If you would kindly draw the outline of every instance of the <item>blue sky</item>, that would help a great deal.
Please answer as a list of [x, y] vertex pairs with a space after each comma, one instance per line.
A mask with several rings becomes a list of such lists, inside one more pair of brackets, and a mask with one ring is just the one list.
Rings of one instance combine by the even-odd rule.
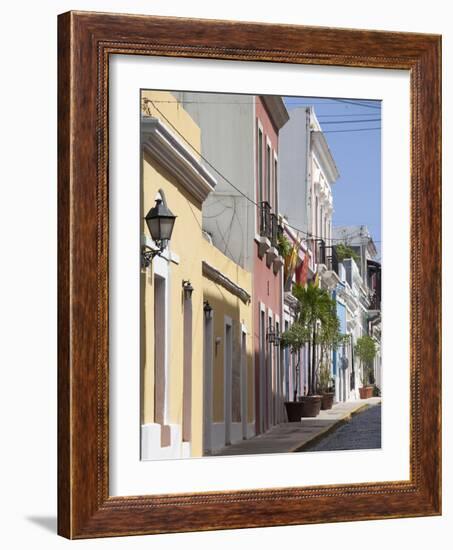
[[331, 98], [285, 97], [284, 100], [288, 110], [305, 105], [313, 105], [340, 173], [340, 177], [333, 187], [334, 212], [333, 217], [333, 225], [367, 225], [380, 255], [381, 227], [381, 131], [372, 128], [380, 128], [381, 102], [362, 99], [342, 99], [338, 101]]

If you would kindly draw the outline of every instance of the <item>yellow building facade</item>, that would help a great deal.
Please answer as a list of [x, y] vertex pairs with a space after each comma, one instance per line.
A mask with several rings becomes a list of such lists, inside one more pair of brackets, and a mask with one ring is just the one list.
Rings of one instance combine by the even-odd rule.
[[141, 268], [141, 360], [142, 366], [141, 459], [177, 458], [202, 456], [249, 433], [253, 414], [253, 384], [246, 390], [246, 382], [252, 373], [249, 339], [252, 332], [250, 307], [251, 275], [227, 258], [208, 241], [202, 230], [202, 206], [205, 199], [215, 188], [216, 180], [204, 166], [199, 155], [201, 140], [199, 128], [172, 95], [166, 92], [142, 92], [141, 146], [142, 150], [141, 242], [153, 250], [156, 246], [143, 219], [159, 199], [177, 216], [171, 238], [163, 252], [155, 255], [149, 265]]
[[204, 448], [205, 454], [211, 454], [230, 444], [253, 436], [255, 432], [254, 423], [254, 387], [252, 349], [252, 311], [251, 306], [252, 276], [250, 272], [244, 270], [206, 240], [203, 244], [203, 259], [202, 264], [204, 303], [204, 369], [205, 379]]

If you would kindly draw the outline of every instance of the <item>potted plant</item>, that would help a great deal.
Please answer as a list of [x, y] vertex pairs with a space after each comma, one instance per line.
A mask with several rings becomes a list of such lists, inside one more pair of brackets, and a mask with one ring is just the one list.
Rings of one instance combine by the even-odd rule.
[[337, 349], [339, 345], [348, 337], [340, 333], [340, 322], [336, 313], [336, 306], [332, 303], [332, 310], [330, 315], [326, 317], [319, 330], [318, 339], [320, 354], [318, 373], [318, 386], [321, 397], [321, 410], [327, 410], [332, 408], [335, 394], [334, 389], [334, 380], [332, 376], [331, 362], [333, 350]]
[[368, 335], [364, 335], [358, 339], [354, 348], [356, 355], [360, 360], [362, 365], [361, 374], [361, 378], [362, 386], [359, 390], [361, 400], [362, 399], [367, 399], [373, 396], [374, 380], [373, 365], [373, 361], [376, 355], [376, 346], [374, 340]]
[[284, 403], [288, 418], [288, 422], [300, 422], [303, 415], [303, 408], [304, 404], [298, 393], [300, 370], [301, 349], [308, 340], [308, 331], [304, 326], [297, 322], [295, 322], [290, 328], [281, 335], [281, 346], [289, 348], [291, 353], [295, 358], [296, 362], [293, 362], [294, 372], [295, 387], [292, 401], [287, 401]]
[[348, 258], [352, 258], [356, 263], [359, 263], [360, 259], [358, 254], [350, 247], [344, 243], [340, 243], [335, 246], [335, 248], [339, 262], [343, 262], [344, 260]]
[[[293, 349], [297, 349], [300, 356], [300, 350], [304, 345], [308, 345], [308, 375], [307, 394], [294, 398], [303, 403], [302, 412], [302, 417], [315, 417], [319, 414], [321, 407], [321, 396], [317, 391], [317, 351], [322, 341], [324, 328], [335, 323], [334, 318], [338, 322], [335, 303], [326, 290], [319, 288], [317, 284], [310, 282], [306, 287], [298, 284], [294, 285], [292, 293], [298, 299], [298, 309], [296, 321], [293, 325], [283, 336], [282, 345], [291, 345]], [[295, 341], [291, 342], [292, 336]]]
[[323, 362], [320, 364], [318, 380], [319, 378], [319, 392], [321, 395], [321, 410], [328, 410], [332, 408], [334, 399], [333, 384], [333, 379], [331, 375], [331, 367], [329, 362]]
[[277, 233], [277, 249], [281, 257], [285, 258], [289, 256], [291, 254], [292, 246], [290, 242], [287, 238], [282, 231]]

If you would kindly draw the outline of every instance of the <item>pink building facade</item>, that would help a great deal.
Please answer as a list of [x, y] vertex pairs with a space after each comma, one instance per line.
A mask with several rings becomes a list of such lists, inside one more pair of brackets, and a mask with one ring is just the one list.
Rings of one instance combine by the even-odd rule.
[[278, 335], [283, 329], [282, 321], [283, 261], [278, 251], [279, 212], [278, 207], [278, 133], [281, 126], [282, 118], [278, 116], [284, 108], [281, 99], [255, 96], [255, 151], [256, 173], [255, 184], [256, 220], [254, 246], [253, 287], [254, 351], [255, 379], [255, 413], [256, 433], [262, 433], [274, 425], [284, 421], [283, 368], [283, 355], [278, 344]]

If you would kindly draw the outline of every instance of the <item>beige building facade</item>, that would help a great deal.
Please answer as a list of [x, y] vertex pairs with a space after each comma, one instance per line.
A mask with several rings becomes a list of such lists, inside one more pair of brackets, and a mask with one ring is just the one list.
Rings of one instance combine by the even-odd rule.
[[204, 303], [204, 369], [205, 377], [204, 454], [210, 454], [228, 445], [252, 437], [255, 433], [254, 396], [254, 380], [252, 350], [252, 312], [251, 305], [252, 283], [252, 274], [244, 270], [206, 240], [203, 246], [203, 260], [202, 264]]
[[207, 196], [215, 189], [216, 179], [205, 167], [197, 152], [200, 148], [200, 128], [169, 92], [142, 92], [142, 110], [141, 131], [142, 165], [141, 225], [142, 243], [152, 249], [156, 248], [144, 220], [147, 213], [160, 199], [176, 217], [172, 236], [163, 252], [155, 255], [149, 265], [141, 268], [141, 456], [143, 460], [202, 456], [250, 434], [250, 426], [253, 421], [253, 386], [247, 387], [252, 367], [249, 339], [252, 331], [250, 305], [251, 275], [225, 256], [205, 238], [202, 228], [202, 205]]

